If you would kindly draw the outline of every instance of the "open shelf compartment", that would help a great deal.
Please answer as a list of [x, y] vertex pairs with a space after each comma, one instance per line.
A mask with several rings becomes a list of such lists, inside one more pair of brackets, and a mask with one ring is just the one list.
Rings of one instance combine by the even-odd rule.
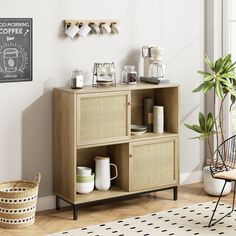
[[[179, 130], [179, 126], [178, 101], [178, 87], [169, 87], [167, 88], [155, 88], [143, 90], [135, 90], [131, 91], [131, 124], [134, 124], [143, 125], [143, 119], [144, 121], [143, 112], [144, 108], [143, 107], [143, 102], [144, 98], [149, 97], [154, 99], [154, 105], [159, 106], [164, 106], [164, 126], [165, 134], [178, 134]], [[135, 139], [146, 137], [154, 136], [157, 135], [153, 133], [153, 135], [149, 134], [145, 136], [142, 135], [134, 138]], [[133, 135], [132, 138], [134, 137]]]
[[[96, 200], [96, 195], [99, 199], [99, 196], [108, 196], [112, 197], [112, 192], [114, 192], [115, 196], [120, 194], [126, 190], [120, 188], [118, 192], [117, 187], [120, 187], [120, 180], [123, 174], [122, 171], [123, 166], [119, 163], [117, 161], [121, 155], [124, 159], [128, 159], [128, 148], [129, 144], [126, 143], [122, 144], [108, 145], [102, 146], [94, 147], [79, 149], [77, 149], [77, 157], [76, 166], [84, 166], [89, 167], [91, 168], [93, 173], [95, 172], [95, 160], [94, 160], [96, 156], [100, 156], [109, 157], [110, 159], [110, 163], [113, 163], [117, 165], [118, 172], [118, 176], [115, 180], [111, 182], [111, 188], [113, 191], [101, 191], [95, 190], [92, 192], [88, 194], [80, 194], [76, 193], [76, 196], [77, 200], [81, 198], [83, 199], [85, 195], [87, 199], [91, 198], [89, 197], [93, 195], [92, 199]], [[113, 172], [113, 168], [111, 168], [111, 176], [112, 176], [116, 175]]]

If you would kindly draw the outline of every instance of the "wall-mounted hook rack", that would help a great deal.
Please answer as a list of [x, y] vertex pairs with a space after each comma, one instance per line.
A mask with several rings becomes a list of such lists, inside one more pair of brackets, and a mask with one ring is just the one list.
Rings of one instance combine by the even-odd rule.
[[84, 24], [89, 25], [90, 23], [94, 23], [98, 25], [100, 25], [102, 23], [106, 23], [110, 25], [113, 24], [118, 23], [116, 24], [120, 24], [121, 23], [117, 20], [107, 19], [94, 19], [86, 20], [75, 19], [71, 20], [64, 20], [64, 25], [65, 27], [71, 24], [73, 24], [77, 25], [81, 23]]
[[72, 20], [64, 20], [65, 34], [73, 39], [77, 34], [82, 37], [86, 37], [89, 33], [96, 34], [102, 33], [103, 34], [111, 34], [109, 33], [118, 34], [120, 31], [120, 23], [118, 20], [110, 19], [93, 19], [85, 20], [76, 19]]

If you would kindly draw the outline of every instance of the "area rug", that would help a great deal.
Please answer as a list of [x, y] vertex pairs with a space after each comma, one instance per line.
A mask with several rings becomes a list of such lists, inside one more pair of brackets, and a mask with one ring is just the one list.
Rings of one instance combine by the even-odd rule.
[[[170, 210], [126, 219], [116, 221], [98, 225], [51, 234], [49, 236], [122, 236], [183, 236], [188, 235], [209, 236], [213, 235], [236, 236], [236, 210], [229, 216], [225, 218], [214, 226], [208, 228], [207, 226], [215, 204], [215, 202], [207, 202]], [[230, 211], [231, 206], [230, 206], [221, 202], [215, 215], [215, 218], [222, 217], [226, 213]]]

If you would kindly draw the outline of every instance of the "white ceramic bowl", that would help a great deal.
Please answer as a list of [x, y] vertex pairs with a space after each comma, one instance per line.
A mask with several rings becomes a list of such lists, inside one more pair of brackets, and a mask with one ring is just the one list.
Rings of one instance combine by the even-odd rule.
[[91, 175], [92, 171], [92, 169], [88, 167], [82, 166], [78, 166], [77, 169], [77, 175], [83, 176], [87, 176]]
[[76, 191], [79, 193], [83, 194], [87, 194], [93, 191], [94, 189], [94, 180], [90, 181], [92, 182], [82, 183], [76, 183]]

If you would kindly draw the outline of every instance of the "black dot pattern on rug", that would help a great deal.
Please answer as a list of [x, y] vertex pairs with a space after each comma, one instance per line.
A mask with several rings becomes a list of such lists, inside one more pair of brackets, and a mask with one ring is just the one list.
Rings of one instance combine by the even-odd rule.
[[[213, 227], [207, 227], [216, 203], [211, 202], [207, 202], [181, 208], [164, 211], [142, 216], [137, 216], [133, 218], [123, 219], [108, 223], [102, 223], [102, 224], [69, 231], [64, 231], [57, 234], [52, 234], [52, 236], [66, 235], [69, 236], [132, 236], [179, 236], [185, 235], [194, 236], [213, 236], [217, 235], [228, 236], [236, 236], [236, 214], [235, 210], [232, 214], [218, 222]], [[215, 214], [213, 223], [215, 222], [231, 210], [231, 206], [223, 203], [220, 203]]]

